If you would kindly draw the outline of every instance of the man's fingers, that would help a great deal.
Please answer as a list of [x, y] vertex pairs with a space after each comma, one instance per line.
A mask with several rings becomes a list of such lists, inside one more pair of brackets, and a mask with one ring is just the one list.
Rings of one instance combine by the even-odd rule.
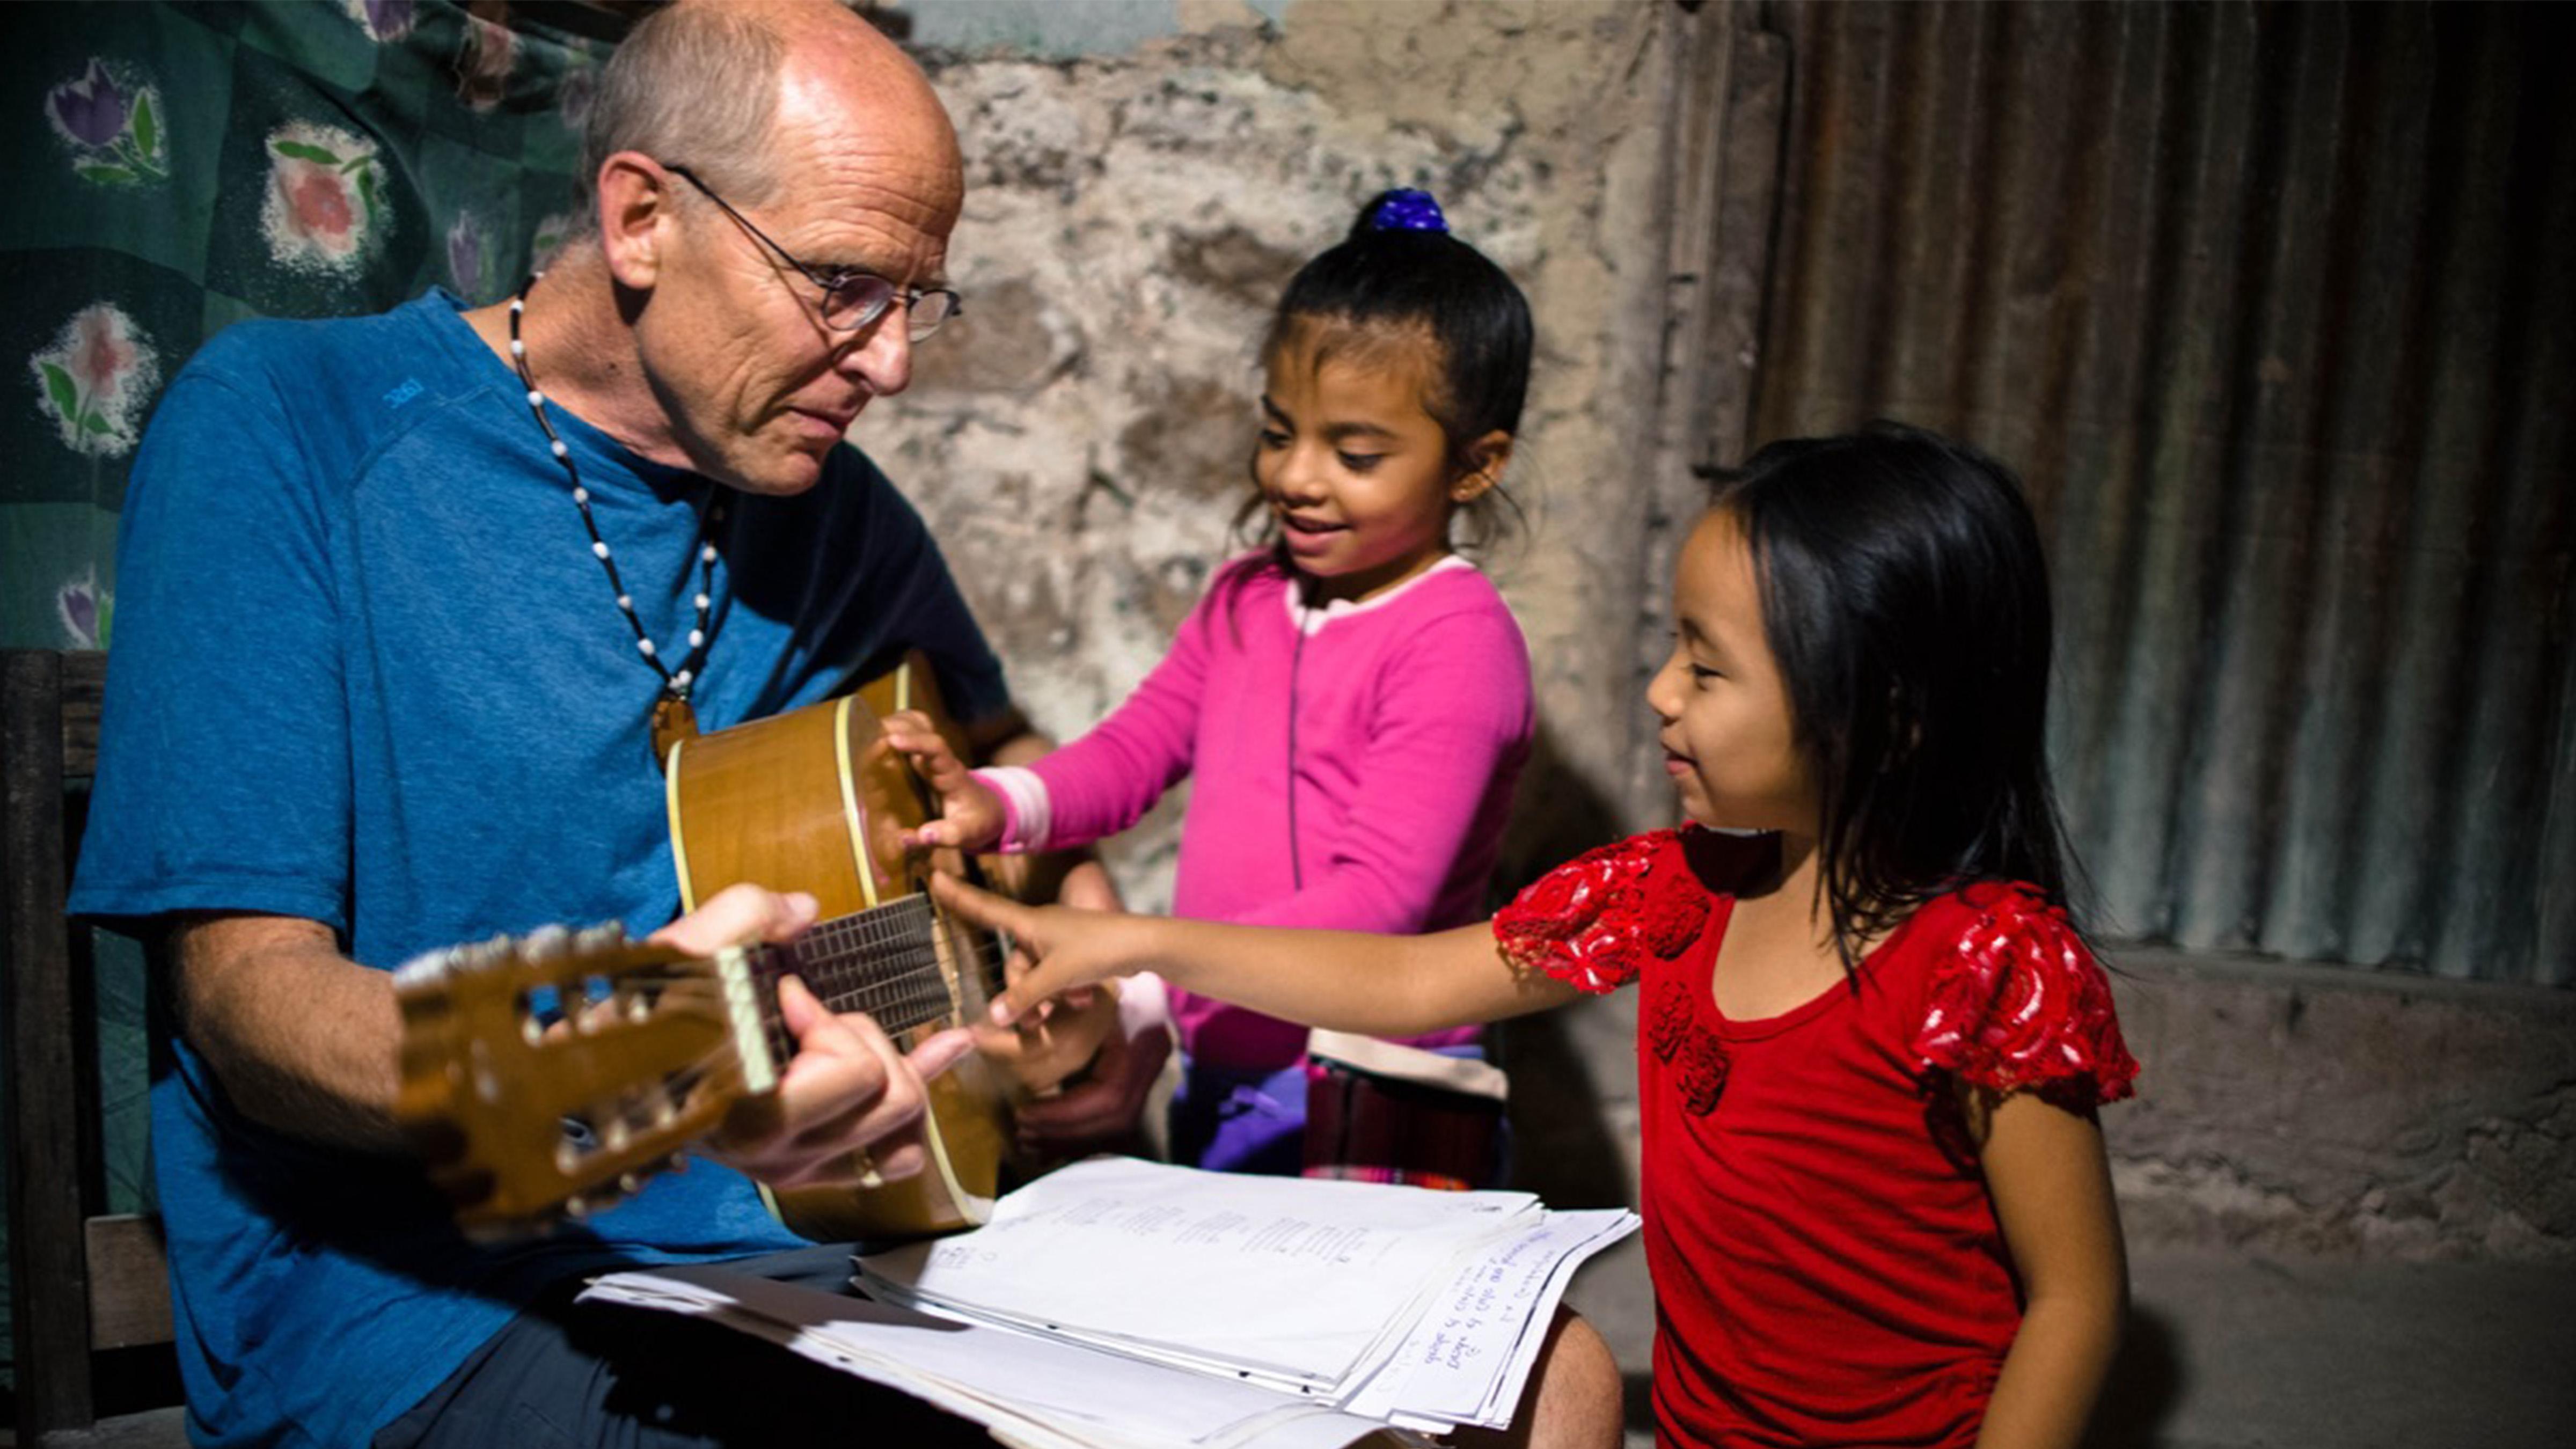
[[917, 1175], [929, 1165], [928, 1152], [921, 1139], [918, 1122], [896, 1128], [858, 1150], [846, 1150], [807, 1161], [797, 1168], [763, 1175], [763, 1180], [775, 1187], [790, 1189], [812, 1187], [868, 1187]]
[[750, 941], [777, 942], [792, 940], [813, 924], [819, 910], [814, 896], [803, 892], [780, 894], [753, 885], [739, 884], [723, 889], [694, 910], [656, 932], [650, 940], [701, 956]]
[[975, 1048], [977, 1039], [972, 1031], [961, 1027], [940, 1032], [926, 1039], [914, 1048], [907, 1059], [918, 1076], [926, 1083], [939, 1077]]
[[[780, 1085], [781, 1128], [792, 1153], [804, 1154], [836, 1146], [853, 1147], [868, 1143], [917, 1118], [926, 1106], [920, 1076], [872, 1019], [860, 1013], [837, 1014], [824, 1007], [796, 977], [782, 977], [778, 992], [781, 1018], [797, 1041], [797, 1050]], [[941, 1043], [932, 1060], [955, 1049]]]
[[1098, 1137], [1127, 1128], [1133, 1120], [1127, 1110], [1126, 1094], [1118, 1084], [1106, 1081], [1091, 1081], [1068, 1089], [1057, 1097], [1029, 1102], [1017, 1111], [1021, 1138], [1037, 1142]]
[[1113, 1031], [1104, 1042], [1087, 1078], [1053, 1098], [1029, 1103], [1018, 1112], [1018, 1135], [1023, 1149], [1091, 1151], [1134, 1133], [1153, 1085], [1173, 1047], [1169, 1032], [1158, 1025], [1150, 1031], [1131, 1036]]

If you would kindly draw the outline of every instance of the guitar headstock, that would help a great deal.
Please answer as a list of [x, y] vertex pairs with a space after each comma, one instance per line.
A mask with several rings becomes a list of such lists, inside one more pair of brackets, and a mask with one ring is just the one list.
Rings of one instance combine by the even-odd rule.
[[398, 1118], [467, 1231], [485, 1236], [520, 1231], [611, 1206], [655, 1173], [678, 1166], [686, 1146], [714, 1129], [737, 1099], [774, 1088], [779, 1070], [765, 1027], [770, 1011], [748, 950], [695, 959], [667, 948], [629, 941], [614, 925], [577, 932], [557, 928], [430, 953], [395, 973], [404, 1029]]

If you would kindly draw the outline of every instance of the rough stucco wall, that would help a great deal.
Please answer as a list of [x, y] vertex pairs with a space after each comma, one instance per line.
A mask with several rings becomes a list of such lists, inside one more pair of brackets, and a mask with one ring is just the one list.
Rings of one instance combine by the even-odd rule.
[[2128, 1234], [2138, 1244], [2225, 1245], [2368, 1259], [2576, 1260], [2576, 1177], [2568, 1171], [2576, 1127], [2576, 996], [2555, 990], [2371, 977], [2331, 968], [2143, 950], [2116, 954], [2122, 1029], [2145, 1066], [2139, 1098], [2103, 1113]]
[[[952, 331], [918, 352], [913, 390], [869, 415], [855, 435], [921, 505], [1040, 726], [1069, 737], [1103, 717], [1152, 666], [1214, 566], [1233, 551], [1227, 525], [1243, 497], [1259, 382], [1256, 345], [1278, 292], [1301, 261], [1340, 238], [1360, 202], [1389, 185], [1423, 185], [1438, 195], [1456, 230], [1522, 282], [1536, 314], [1540, 350], [1519, 453], [1506, 482], [1528, 511], [1528, 534], [1489, 561], [1530, 638], [1548, 744], [1528, 780], [1507, 875], [1524, 874], [1623, 828], [1610, 806], [1634, 710], [1625, 641], [1605, 650], [1602, 621], [1635, 618], [1643, 519], [1637, 482], [1654, 394], [1664, 241], [1658, 206], [1674, 8], [1648, 0], [1601, 3], [1341, 4], [1302, 0], [1274, 27], [1242, 5], [1197, 2], [1177, 12], [1190, 32], [1119, 55], [1060, 61], [924, 54], [968, 153], [969, 195], [950, 260], [968, 310]], [[1133, 904], [1163, 906], [1183, 791], [1106, 852]]]

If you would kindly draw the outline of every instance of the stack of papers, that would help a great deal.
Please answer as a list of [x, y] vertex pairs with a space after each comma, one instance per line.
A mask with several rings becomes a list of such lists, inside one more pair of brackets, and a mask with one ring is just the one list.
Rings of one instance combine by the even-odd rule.
[[1395, 1428], [1435, 1433], [1463, 1424], [1507, 1427], [1573, 1269], [1638, 1226], [1629, 1211], [1552, 1212], [1520, 1192], [1445, 1193], [1378, 1184], [1222, 1175], [1114, 1157], [1064, 1168], [1001, 1199], [989, 1224], [967, 1233], [859, 1259], [858, 1285], [875, 1303], [702, 1267], [613, 1275], [583, 1295], [713, 1318], [987, 1425], [1000, 1441], [1036, 1449], [1332, 1449]]
[[731, 1272], [719, 1265], [690, 1265], [604, 1276], [582, 1294], [583, 1302], [606, 1301], [706, 1318], [772, 1342], [815, 1362], [903, 1391], [987, 1428], [996, 1440], [1019, 1449], [1341, 1449], [1375, 1435], [1374, 1444], [1413, 1442], [1390, 1435], [1385, 1424], [1243, 1384], [1130, 1360], [1084, 1348], [934, 1318], [858, 1298]]
[[1507, 1426], [1572, 1271], [1638, 1226], [1629, 1211], [1551, 1212], [1525, 1192], [1448, 1193], [1364, 1183], [1229, 1175], [1106, 1157], [1059, 1171], [1003, 1198], [989, 1223], [974, 1232], [860, 1259], [861, 1285], [872, 1297], [925, 1312], [1251, 1384], [1403, 1426], [1438, 1432], [1463, 1424]]

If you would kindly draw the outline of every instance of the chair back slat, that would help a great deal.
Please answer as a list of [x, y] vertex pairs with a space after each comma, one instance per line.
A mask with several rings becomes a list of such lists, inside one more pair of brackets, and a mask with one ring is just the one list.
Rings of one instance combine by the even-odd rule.
[[6, 1086], [9, 1166], [8, 1199], [19, 1444], [37, 1443], [56, 1431], [89, 1429], [99, 1408], [92, 1350], [167, 1344], [173, 1336], [166, 1263], [156, 1218], [98, 1214], [103, 1196], [96, 1000], [85, 941], [64, 913], [77, 832], [68, 789], [95, 774], [105, 659], [103, 654], [0, 650], [0, 951], [0, 987], [8, 1023]]

